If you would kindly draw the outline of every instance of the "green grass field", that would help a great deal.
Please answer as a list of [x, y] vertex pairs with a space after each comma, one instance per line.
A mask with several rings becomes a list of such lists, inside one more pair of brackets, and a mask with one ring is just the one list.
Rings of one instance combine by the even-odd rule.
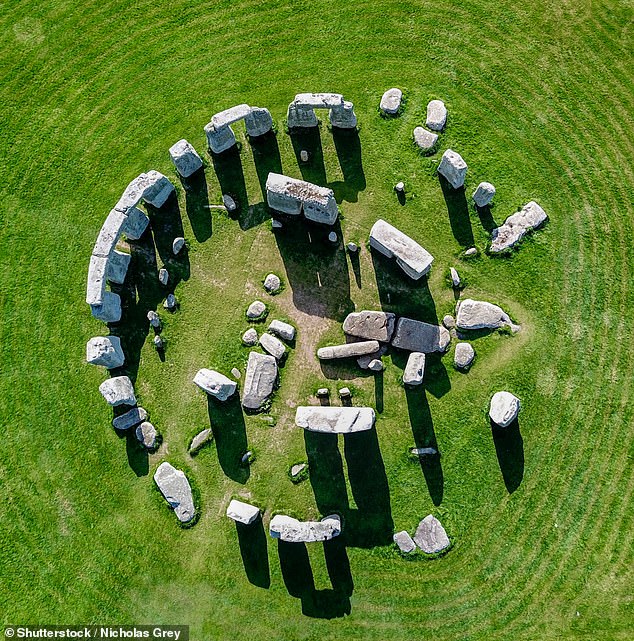
[[[188, 623], [193, 641], [264, 638], [288, 641], [315, 639], [630, 639], [634, 637], [634, 424], [631, 375], [634, 169], [633, 5], [631, 0], [508, 2], [252, 2], [25, 2], [3, 2], [0, 14], [0, 168], [1, 437], [0, 456], [0, 622], [5, 623]], [[125, 334], [137, 395], [165, 440], [149, 459], [111, 429], [112, 412], [97, 390], [108, 373], [85, 364], [85, 342], [107, 331], [84, 302], [88, 256], [103, 221], [131, 178], [154, 167], [176, 183], [190, 264], [180, 272], [179, 313], [168, 317], [142, 259], [134, 260], [140, 302], [128, 309], [132, 323]], [[399, 383], [404, 359], [387, 356], [387, 370], [377, 379], [348, 366], [319, 369], [314, 349], [343, 337], [340, 322], [350, 310], [385, 308], [431, 321], [453, 311], [455, 300], [445, 278], [451, 265], [469, 282], [463, 296], [499, 302], [524, 328], [515, 336], [497, 333], [474, 340], [477, 362], [466, 376], [452, 368], [453, 351], [432, 363], [423, 393], [407, 394]], [[239, 344], [247, 305], [258, 296], [267, 299], [271, 318], [288, 319], [298, 326], [298, 338], [283, 369], [268, 421], [208, 403], [191, 381], [198, 368], [243, 369], [249, 352]], [[275, 240], [260, 183], [273, 168], [332, 187], [341, 201], [343, 238], [363, 245], [359, 263], [298, 233]], [[450, 199], [451, 219], [435, 170], [443, 150], [455, 148], [468, 163], [467, 198], [482, 179], [497, 186], [493, 217], [498, 224], [531, 198], [543, 205], [551, 221], [510, 258], [460, 258], [470, 241], [485, 250], [488, 223]], [[354, 388], [355, 404], [377, 407], [376, 433], [322, 446], [293, 425], [294, 409], [322, 385], [334, 391], [344, 382]], [[287, 104], [302, 91], [337, 91], [353, 102], [359, 119], [359, 137], [332, 134], [323, 116], [318, 136], [303, 142], [316, 152], [302, 175], [284, 121]], [[215, 164], [207, 152], [203, 127], [217, 111], [244, 102], [271, 110], [278, 136], [252, 147], [239, 124], [240, 153]], [[415, 285], [383, 260], [374, 263], [366, 245], [370, 226], [381, 216], [421, 242], [436, 258], [428, 284]], [[237, 219], [204, 207], [207, 196], [187, 197], [169, 160], [167, 148], [184, 136], [205, 156], [208, 203], [221, 203], [220, 178], [248, 197], [251, 208]], [[290, 550], [269, 538], [265, 525], [274, 511], [312, 519], [336, 507], [345, 513], [347, 530], [337, 543]], [[163, 459], [187, 471], [199, 495], [200, 521], [183, 530], [155, 488], [151, 474]], [[430, 512], [442, 520], [454, 547], [441, 559], [402, 559], [390, 543], [392, 531], [414, 528]], [[494, 442], [487, 417], [489, 397], [504, 388], [523, 399], [519, 432], [510, 443]], [[444, 99], [450, 116], [436, 154], [423, 158], [410, 140], [432, 97]], [[230, 497], [242, 496], [266, 510], [264, 529], [240, 535], [224, 513]], [[161, 362], [140, 322], [149, 306], [158, 306], [165, 323], [166, 360]], [[381, 94], [392, 85], [403, 89], [408, 100], [402, 117], [386, 121], [377, 113]], [[425, 472], [406, 455], [416, 441], [435, 442], [442, 453], [439, 466]], [[211, 423], [218, 438], [194, 460], [185, 453], [191, 436]], [[260, 282], [270, 270], [282, 275], [286, 288], [277, 298], [264, 295]], [[310, 460], [311, 479], [294, 486], [286, 474], [291, 463]], [[234, 461], [247, 444], [258, 456], [248, 473]], [[402, 207], [391, 188], [405, 180], [409, 197]]]

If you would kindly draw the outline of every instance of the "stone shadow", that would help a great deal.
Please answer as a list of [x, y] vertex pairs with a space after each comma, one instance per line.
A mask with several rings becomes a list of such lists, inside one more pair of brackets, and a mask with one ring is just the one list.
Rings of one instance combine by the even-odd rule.
[[220, 402], [207, 394], [209, 422], [215, 440], [219, 463], [224, 473], [231, 479], [240, 483], [244, 483], [248, 480], [250, 473], [248, 464], [242, 464], [241, 459], [248, 448], [245, 422], [239, 395], [236, 393], [226, 401]]
[[338, 444], [338, 438], [336, 434], [325, 434], [312, 432], [304, 429], [304, 439], [310, 473], [309, 480], [314, 494], [317, 507], [321, 514], [328, 514], [336, 512], [341, 514], [347, 510], [349, 505], [348, 494], [343, 469], [343, 463]]
[[361, 271], [360, 260], [360, 251], [353, 252], [347, 252], [353, 272], [355, 279], [356, 284], [359, 289], [363, 288], [362, 287]]
[[344, 129], [332, 127], [332, 134], [335, 147], [344, 180], [327, 184], [334, 191], [337, 202], [357, 202], [359, 192], [366, 189], [366, 180], [362, 162], [361, 143], [357, 129]]
[[248, 229], [247, 225], [250, 217], [249, 210], [249, 201], [240, 154], [240, 147], [237, 143], [229, 149], [219, 154], [209, 151], [213, 166], [223, 195], [228, 195], [232, 197], [236, 204], [236, 210], [229, 214], [232, 218], [237, 219], [240, 225], [241, 229]]
[[[368, 369], [362, 369], [358, 364], [356, 356], [348, 358], [340, 358], [328, 360], [319, 360], [320, 368], [324, 377], [330, 380], [346, 381], [373, 376], [375, 373]], [[341, 343], [356, 342], [362, 340], [347, 336]]]
[[267, 537], [264, 530], [262, 520], [259, 516], [254, 523], [247, 525], [236, 522], [236, 527], [241, 555], [246, 575], [249, 582], [258, 587], [268, 589], [271, 583], [269, 565], [267, 546]]
[[474, 238], [464, 186], [455, 190], [448, 181], [440, 173], [438, 177], [441, 188], [447, 207], [451, 228], [454, 236], [457, 242], [464, 247], [470, 247], [474, 245]]
[[[293, 128], [289, 133], [294, 151], [303, 180], [322, 186], [327, 186], [327, 179], [323, 156], [323, 150], [320, 131], [319, 127], [310, 127], [308, 128]], [[308, 161], [304, 163], [301, 159], [301, 153], [302, 149], [308, 153]]]
[[[262, 196], [266, 203], [266, 184], [269, 173], [282, 173], [282, 165], [277, 137], [273, 131], [270, 131], [263, 135], [249, 139]], [[267, 218], [270, 217], [267, 212]]]
[[212, 223], [211, 212], [209, 208], [208, 187], [205, 174], [204, 166], [186, 179], [181, 177], [181, 182], [185, 191], [186, 207], [186, 212], [196, 240], [200, 243], [204, 242], [212, 236]]
[[489, 205], [482, 207], [475, 205], [476, 212], [483, 227], [487, 232], [490, 232], [498, 226], [493, 217], [491, 210], [491, 205]]
[[523, 479], [525, 462], [524, 455], [523, 439], [519, 427], [519, 422], [517, 419], [505, 428], [501, 428], [491, 421], [491, 429], [497, 457], [500, 468], [506, 488], [509, 493], [513, 493], [520, 485]]
[[375, 408], [377, 413], [382, 413], [384, 409], [384, 376], [383, 371], [379, 372], [376, 372], [374, 377], [375, 389]]

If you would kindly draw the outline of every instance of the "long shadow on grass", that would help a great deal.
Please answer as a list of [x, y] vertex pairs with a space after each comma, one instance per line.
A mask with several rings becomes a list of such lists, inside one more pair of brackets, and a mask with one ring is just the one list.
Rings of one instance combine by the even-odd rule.
[[278, 173], [282, 173], [282, 166], [278, 142], [276, 135], [273, 131], [270, 131], [262, 136], [254, 137], [249, 139], [259, 183], [263, 198], [266, 202], [266, 181], [270, 172]]
[[271, 583], [267, 547], [267, 538], [263, 526], [262, 519], [258, 517], [256, 521], [248, 525], [236, 522], [236, 526], [238, 537], [241, 556], [247, 577], [250, 583], [258, 587], [268, 589]]
[[475, 208], [481, 223], [483, 227], [486, 231], [490, 232], [498, 226], [494, 219], [492, 215], [491, 209], [491, 205], [480, 207], [476, 205]]
[[448, 181], [439, 173], [438, 177], [447, 208], [451, 227], [453, 234], [457, 242], [464, 247], [471, 247], [474, 243], [474, 239], [464, 187], [454, 189]]
[[180, 179], [185, 191], [186, 203], [186, 211], [196, 240], [201, 243], [210, 238], [212, 234], [212, 223], [211, 212], [209, 208], [208, 187], [204, 168], [201, 168], [189, 177]]
[[[323, 156], [323, 149], [319, 127], [310, 127], [308, 128], [297, 128], [290, 131], [290, 136], [294, 151], [302, 177], [306, 181], [322, 186], [326, 186], [327, 179]], [[301, 159], [301, 151], [306, 151], [308, 154], [308, 161], [304, 162]]]
[[491, 421], [491, 427], [493, 439], [500, 468], [506, 488], [509, 493], [513, 493], [520, 485], [523, 479], [524, 471], [524, 448], [518, 420], [517, 419], [505, 428], [501, 428]]
[[334, 191], [336, 200], [339, 204], [344, 200], [348, 202], [357, 202], [359, 192], [366, 189], [366, 180], [363, 168], [360, 138], [357, 129], [342, 129], [333, 127], [332, 132], [335, 147], [344, 180], [340, 182], [332, 182], [327, 185]]
[[210, 425], [215, 439], [218, 458], [221, 468], [228, 477], [240, 483], [245, 483], [250, 475], [248, 464], [242, 464], [241, 459], [248, 448], [246, 429], [244, 417], [238, 393], [222, 403], [210, 396], [207, 396]]
[[338, 436], [334, 434], [327, 434], [317, 433], [305, 430], [304, 439], [310, 473], [309, 477], [317, 507], [322, 514], [328, 514], [334, 512], [343, 514], [349, 509], [349, 502], [343, 469], [343, 463], [338, 446]]

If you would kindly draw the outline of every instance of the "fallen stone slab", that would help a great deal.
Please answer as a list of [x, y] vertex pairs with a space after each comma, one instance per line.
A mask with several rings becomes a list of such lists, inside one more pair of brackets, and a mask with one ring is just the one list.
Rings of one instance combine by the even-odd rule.
[[384, 114], [391, 115], [397, 114], [401, 106], [403, 92], [397, 88], [392, 88], [385, 91], [380, 102], [380, 109]]
[[154, 480], [166, 500], [175, 513], [180, 522], [186, 523], [192, 520], [195, 515], [195, 510], [191, 488], [188, 480], [184, 472], [175, 468], [168, 462], [162, 462], [154, 473]]
[[449, 539], [440, 521], [430, 514], [420, 522], [415, 534], [414, 539], [417, 546], [424, 552], [428, 554], [438, 553], [449, 547], [450, 543]]
[[361, 369], [368, 369], [371, 362], [375, 360], [380, 360], [382, 356], [386, 353], [388, 348], [387, 345], [381, 345], [380, 349], [376, 352], [362, 356], [357, 359], [357, 363]]
[[139, 240], [147, 228], [150, 222], [148, 216], [141, 210], [137, 207], [132, 207], [127, 210], [127, 218], [120, 231], [126, 236], [128, 240]]
[[114, 418], [112, 422], [114, 428], [118, 430], [127, 430], [144, 421], [148, 418], [148, 412], [142, 407], [136, 407]]
[[189, 447], [189, 451], [190, 455], [195, 455], [205, 445], [212, 440], [212, 432], [210, 428], [207, 428], [198, 433], [192, 440]]
[[86, 359], [89, 364], [101, 366], [111, 369], [123, 366], [125, 358], [119, 337], [114, 336], [103, 337], [99, 336], [91, 338], [87, 343], [86, 348]]
[[332, 359], [356, 357], [373, 353], [379, 350], [380, 346], [377, 340], [370, 340], [325, 347], [318, 349], [317, 354], [318, 358], [322, 360], [328, 360]]
[[108, 215], [102, 226], [92, 251], [92, 256], [109, 257], [114, 249], [121, 234], [127, 220], [127, 215], [115, 209], [112, 209]]
[[491, 400], [490, 405], [489, 415], [492, 421], [500, 427], [504, 428], [511, 424], [518, 416], [520, 409], [520, 399], [509, 392], [505, 391], [501, 391], [494, 394]]
[[398, 322], [394, 336], [392, 340], [392, 346], [401, 349], [414, 352], [420, 352], [426, 354], [436, 352], [442, 353], [446, 351], [449, 345], [451, 338], [449, 332], [445, 327], [403, 317], [401, 317]]
[[430, 271], [434, 258], [423, 247], [386, 221], [379, 219], [373, 226], [370, 232], [370, 245], [380, 253], [389, 258], [394, 257], [398, 265], [411, 279], [418, 280]]
[[234, 199], [231, 195], [227, 194], [223, 194], [222, 198], [224, 207], [229, 213], [233, 212], [237, 209], [237, 205]]
[[346, 334], [368, 340], [375, 340], [385, 342], [389, 342], [392, 336], [394, 329], [396, 316], [392, 313], [388, 312], [365, 310], [348, 314], [343, 324], [343, 330]]
[[111, 254], [108, 261], [106, 275], [108, 281], [115, 284], [122, 284], [124, 283], [131, 260], [131, 256], [130, 254], [114, 250]]
[[426, 122], [426, 126], [433, 131], [442, 131], [445, 126], [447, 118], [447, 110], [443, 101], [439, 100], [432, 100], [427, 104]]
[[237, 385], [235, 381], [233, 381], [219, 372], [212, 370], [203, 368], [198, 371], [193, 380], [197, 386], [208, 394], [216, 398], [220, 401], [225, 401], [235, 393]]
[[475, 351], [471, 344], [462, 342], [457, 344], [456, 347], [454, 357], [454, 364], [457, 369], [464, 370], [469, 369], [475, 357]]
[[420, 126], [419, 126], [414, 129], [413, 134], [414, 142], [422, 151], [427, 152], [434, 148], [438, 140], [438, 135]]
[[260, 511], [257, 507], [241, 501], [234, 499], [229, 502], [226, 512], [227, 517], [228, 517], [234, 521], [246, 525], [252, 524], [260, 515]]
[[487, 182], [481, 182], [477, 187], [472, 196], [474, 202], [477, 207], [484, 207], [490, 204], [494, 197], [496, 192], [495, 187], [491, 183]]
[[510, 249], [522, 240], [526, 234], [540, 227], [548, 220], [548, 216], [540, 206], [534, 201], [530, 201], [518, 212], [508, 217], [503, 225], [497, 228], [492, 231], [492, 241], [489, 250], [490, 253], [499, 253]]
[[409, 355], [402, 379], [405, 385], [417, 386], [422, 384], [424, 376], [426, 356], [421, 352], [414, 351]]
[[204, 166], [201, 158], [192, 145], [186, 139], [181, 139], [169, 148], [169, 153], [170, 157], [179, 175], [185, 178], [190, 176]]
[[91, 305], [91, 312], [93, 317], [107, 323], [115, 323], [120, 321], [122, 314], [121, 299], [119, 295], [113, 292], [106, 291], [103, 296], [103, 300], [101, 305]]
[[276, 359], [270, 355], [265, 355], [252, 351], [249, 355], [245, 377], [244, 387], [242, 397], [242, 403], [243, 407], [253, 410], [259, 409], [267, 400], [271, 394], [277, 381], [278, 371]]
[[459, 154], [451, 149], [447, 149], [442, 156], [441, 161], [438, 167], [438, 173], [444, 177], [449, 182], [453, 188], [457, 189], [463, 187], [467, 171], [467, 164]]
[[127, 405], [136, 405], [137, 401], [135, 396], [133, 384], [128, 376], [118, 376], [105, 380], [99, 387], [100, 392], [108, 404], [112, 406]]
[[431, 447], [423, 447], [421, 448], [413, 448], [409, 451], [413, 456], [422, 457], [433, 457], [438, 455], [438, 449]]
[[408, 554], [414, 551], [416, 548], [414, 541], [407, 531], [401, 531], [393, 534], [393, 540], [401, 552]]
[[168, 178], [156, 170], [152, 170], [147, 173], [148, 179], [148, 185], [143, 194], [143, 198], [145, 202], [150, 204], [157, 208], [162, 207], [170, 196], [175, 190], [174, 185], [170, 182]]
[[343, 434], [363, 431], [371, 429], [375, 422], [375, 413], [373, 409], [368, 407], [343, 407], [321, 406], [301, 406], [296, 409], [295, 424], [303, 429], [314, 432]]
[[456, 308], [456, 326], [460, 329], [465, 330], [496, 329], [504, 327], [509, 327], [511, 331], [516, 332], [520, 330], [520, 326], [513, 323], [510, 318], [499, 306], [483, 301], [478, 301], [470, 299], [465, 299], [458, 302]]
[[287, 341], [291, 341], [295, 339], [296, 330], [293, 326], [288, 323], [281, 321], [277, 320], [273, 320], [270, 324], [267, 331]]
[[277, 338], [271, 334], [267, 333], [263, 333], [259, 339], [259, 343], [264, 350], [273, 356], [279, 361], [285, 356], [286, 349], [282, 342]]
[[300, 521], [294, 518], [284, 515], [277, 515], [272, 518], [269, 525], [270, 537], [292, 543], [302, 543], [327, 541], [338, 536], [341, 532], [341, 521], [338, 515], [333, 514], [325, 517], [320, 521]]

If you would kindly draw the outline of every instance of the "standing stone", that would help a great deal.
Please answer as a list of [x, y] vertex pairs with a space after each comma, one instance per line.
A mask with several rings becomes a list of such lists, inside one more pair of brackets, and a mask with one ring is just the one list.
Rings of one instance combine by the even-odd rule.
[[328, 234], [328, 239], [330, 243], [336, 244], [338, 241], [338, 237], [336, 233], [336, 232], [333, 231]]
[[429, 131], [422, 127], [419, 126], [414, 129], [413, 136], [415, 144], [423, 151], [427, 152], [434, 148], [438, 139], [438, 135]]
[[122, 233], [124, 233], [128, 240], [139, 240], [149, 225], [149, 219], [145, 213], [136, 206], [128, 209], [127, 212], [127, 218], [121, 228]]
[[158, 275], [159, 281], [163, 286], [167, 286], [167, 285], [169, 281], [169, 273], [166, 268], [161, 268], [159, 271]]
[[222, 198], [224, 206], [229, 213], [233, 212], [237, 209], [237, 205], [234, 199], [228, 194], [223, 194]]
[[210, 428], [207, 428], [198, 433], [192, 440], [189, 447], [189, 451], [190, 455], [194, 455], [205, 445], [212, 440], [212, 432]]
[[400, 181], [395, 185], [394, 190], [399, 193], [404, 193], [405, 189], [405, 187], [404, 182]]
[[454, 329], [456, 325], [456, 323], [454, 317], [450, 315], [445, 315], [443, 318], [442, 322], [443, 326], [449, 330]]
[[201, 158], [192, 145], [186, 139], [181, 139], [169, 149], [170, 157], [178, 173], [183, 177], [188, 177], [203, 167], [203, 163]]
[[473, 199], [477, 207], [484, 207], [490, 204], [494, 197], [496, 192], [495, 187], [491, 183], [487, 182], [481, 182], [477, 187], [472, 196]]
[[412, 552], [417, 548], [413, 540], [407, 531], [401, 531], [393, 534], [393, 539], [396, 544], [401, 552], [408, 554]]
[[467, 257], [472, 257], [477, 256], [478, 252], [477, 248], [473, 247], [469, 248], [463, 254]]
[[368, 369], [375, 372], [379, 372], [383, 371], [384, 367], [382, 361], [379, 359], [374, 359], [370, 361], [368, 365]]
[[165, 346], [164, 341], [160, 335], [155, 335], [153, 339], [153, 343], [158, 352], [163, 350]]
[[124, 364], [125, 358], [121, 345], [120, 337], [114, 336], [109, 336], [107, 337], [96, 337], [92, 338], [87, 342], [86, 349], [86, 357], [87, 363], [105, 367], [109, 369], [120, 367]]
[[262, 319], [266, 316], [267, 312], [267, 306], [261, 301], [257, 300], [250, 304], [246, 312], [246, 315], [249, 320], [258, 320]]
[[426, 353], [439, 352], [443, 353], [447, 350], [450, 340], [450, 335], [447, 329], [441, 326], [427, 323], [403, 317], [401, 317], [397, 324], [396, 331], [392, 340], [392, 345], [397, 348], [409, 351]]
[[357, 244], [353, 242], [349, 242], [346, 246], [347, 250], [352, 254], [353, 254], [359, 251], [359, 248]]
[[175, 187], [166, 176], [155, 170], [150, 170], [147, 174], [148, 184], [143, 193], [143, 199], [154, 207], [159, 208], [163, 206], [171, 194], [175, 191]]
[[255, 346], [258, 342], [258, 336], [257, 331], [253, 328], [248, 328], [242, 336], [242, 343], [246, 346]]
[[203, 368], [198, 371], [193, 380], [194, 383], [208, 394], [216, 398], [220, 401], [225, 401], [235, 393], [237, 387], [236, 383], [227, 377], [216, 371]]
[[114, 428], [118, 430], [126, 430], [144, 421], [148, 418], [148, 413], [143, 407], [136, 407], [114, 418], [112, 422]]
[[424, 376], [426, 356], [421, 352], [412, 352], [409, 356], [402, 378], [404, 385], [417, 386], [422, 384]]
[[368, 340], [375, 340], [385, 342], [389, 342], [393, 334], [396, 318], [395, 314], [388, 312], [365, 310], [348, 314], [343, 324], [343, 330], [346, 334]]
[[122, 284], [124, 283], [131, 260], [131, 254], [126, 253], [115, 250], [114, 249], [109, 258], [106, 271], [107, 280], [111, 283], [118, 284]]
[[285, 347], [279, 339], [268, 333], [263, 333], [259, 339], [259, 343], [264, 350], [273, 356], [279, 361], [283, 358], [286, 351]]
[[135, 429], [136, 438], [146, 449], [151, 450], [155, 448], [157, 444], [157, 433], [156, 429], [152, 423], [145, 421]]
[[160, 318], [156, 312], [152, 310], [147, 312], [147, 318], [151, 326], [156, 330], [161, 330], [161, 322]]
[[163, 304], [164, 308], [171, 312], [175, 311], [178, 303], [176, 298], [174, 294], [170, 293], [166, 298], [165, 302]]
[[273, 320], [270, 324], [267, 331], [287, 341], [294, 341], [296, 331], [294, 327], [288, 323], [283, 322], [278, 320]]
[[301, 406], [296, 409], [295, 425], [309, 431], [325, 433], [345, 434], [370, 430], [375, 425], [375, 413], [373, 409], [368, 407], [344, 407], [322, 406]]
[[91, 313], [93, 317], [107, 323], [115, 323], [120, 321], [122, 314], [121, 299], [119, 295], [113, 292], [106, 291], [103, 296], [103, 302], [99, 305], [91, 305]]
[[325, 397], [329, 396], [329, 389], [327, 388], [319, 388], [316, 393], [318, 397]]
[[260, 409], [272, 393], [277, 380], [278, 371], [276, 359], [272, 356], [262, 354], [252, 351], [249, 356], [245, 378], [242, 400], [243, 407], [254, 410]]
[[467, 171], [467, 164], [458, 153], [448, 148], [444, 153], [438, 168], [438, 173], [444, 177], [451, 185], [455, 189], [463, 187]]
[[235, 521], [245, 525], [249, 525], [255, 521], [260, 515], [260, 510], [255, 506], [234, 499], [230, 502], [226, 512], [227, 517]]
[[446, 532], [440, 522], [433, 515], [429, 515], [420, 522], [415, 534], [414, 540], [418, 547], [428, 554], [438, 553], [450, 546], [450, 542]]
[[304, 150], [301, 150], [300, 153], [300, 160], [305, 163], [308, 162], [309, 158], [309, 156], [308, 151]]
[[452, 283], [452, 286], [456, 289], [461, 287], [461, 280], [459, 275], [456, 269], [452, 267], [450, 269], [450, 275]]
[[281, 286], [281, 282], [280, 278], [276, 275], [271, 273], [267, 275], [265, 279], [263, 284], [266, 291], [271, 294], [275, 294], [280, 290]]
[[358, 357], [378, 351], [380, 347], [378, 341], [372, 340], [325, 347], [318, 349], [317, 354], [318, 358], [322, 360], [327, 360], [341, 358]]
[[182, 237], [176, 237], [173, 241], [172, 246], [172, 250], [174, 254], [174, 255], [178, 255], [182, 250], [185, 246], [185, 239]]
[[241, 374], [240, 370], [235, 367], [231, 369], [231, 373], [234, 378], [239, 379], [241, 378]]
[[349, 398], [353, 395], [352, 394], [351, 390], [347, 387], [343, 387], [338, 390], [340, 398]]
[[273, 128], [273, 119], [268, 109], [257, 107], [251, 107], [249, 112], [244, 118], [247, 134], [252, 138], [265, 135], [267, 133]]
[[392, 115], [397, 114], [401, 106], [403, 92], [397, 88], [390, 88], [383, 95], [380, 102], [380, 109], [383, 114]]
[[269, 526], [269, 533], [272, 538], [279, 539], [286, 542], [293, 543], [321, 542], [326, 541], [338, 536], [341, 532], [341, 521], [339, 516], [335, 514], [330, 515], [317, 522], [312, 521], [302, 522], [296, 519], [282, 514], [277, 514], [271, 520]]
[[456, 345], [454, 357], [454, 364], [457, 369], [465, 370], [469, 369], [475, 357], [475, 351], [471, 344], [462, 342]]
[[494, 394], [491, 400], [490, 405], [489, 415], [492, 421], [500, 427], [504, 428], [511, 424], [518, 416], [520, 408], [520, 399], [505, 390]]
[[511, 331], [516, 332], [520, 330], [520, 326], [513, 324], [510, 318], [499, 306], [483, 301], [477, 301], [470, 299], [465, 299], [457, 303], [456, 314], [456, 324], [459, 329], [466, 330], [491, 329], [496, 329], [504, 327], [509, 327]]
[[440, 100], [433, 100], [428, 103], [427, 107], [426, 126], [433, 131], [442, 131], [445, 126], [447, 117], [447, 110], [444, 103]]
[[166, 500], [173, 509], [179, 521], [186, 523], [192, 520], [195, 515], [195, 510], [191, 488], [186, 476], [181, 470], [175, 469], [172, 465], [167, 462], [163, 462], [159, 466], [154, 474], [154, 480]]
[[498, 253], [503, 252], [511, 248], [521, 241], [527, 233], [541, 226], [549, 219], [545, 212], [535, 201], [531, 201], [524, 206], [520, 211], [508, 217], [503, 225], [497, 228], [492, 231], [492, 241], [489, 249], [490, 253]]
[[99, 387], [100, 392], [108, 404], [112, 406], [118, 406], [123, 404], [128, 405], [136, 405], [137, 401], [135, 395], [132, 382], [128, 376], [113, 377], [103, 382]]

